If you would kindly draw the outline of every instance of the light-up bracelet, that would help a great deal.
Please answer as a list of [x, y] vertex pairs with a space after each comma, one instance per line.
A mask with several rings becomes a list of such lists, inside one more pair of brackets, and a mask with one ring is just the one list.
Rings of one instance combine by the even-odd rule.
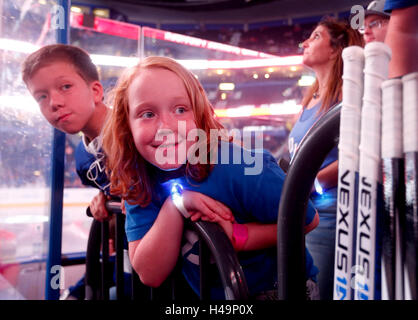
[[324, 190], [323, 189], [317, 178], [315, 178], [314, 183], [315, 190], [318, 194], [322, 195]]
[[171, 187], [171, 197], [174, 204], [179, 211], [185, 218], [189, 218], [191, 216], [188, 212], [184, 205], [182, 193], [183, 193], [183, 187], [178, 183], [174, 183]]

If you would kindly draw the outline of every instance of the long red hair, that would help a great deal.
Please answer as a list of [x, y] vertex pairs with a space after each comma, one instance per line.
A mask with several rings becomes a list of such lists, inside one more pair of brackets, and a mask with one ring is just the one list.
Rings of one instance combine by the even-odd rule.
[[[145, 206], [149, 204], [152, 198], [153, 182], [150, 176], [148, 162], [137, 152], [129, 124], [129, 113], [128, 90], [132, 82], [144, 69], [159, 68], [168, 70], [176, 74], [182, 81], [185, 87], [193, 110], [196, 127], [206, 132], [208, 149], [210, 144], [210, 129], [223, 129], [222, 125], [215, 119], [213, 107], [209, 101], [202, 86], [193, 74], [174, 60], [166, 57], [151, 56], [144, 59], [136, 66], [126, 70], [119, 80], [112, 93], [113, 110], [104, 128], [103, 137], [103, 148], [107, 157], [106, 168], [111, 184], [111, 193], [122, 197], [130, 203]], [[208, 161], [204, 164], [186, 164], [186, 175], [197, 181], [201, 181], [207, 177], [212, 167], [210, 163], [211, 150], [207, 149]]]

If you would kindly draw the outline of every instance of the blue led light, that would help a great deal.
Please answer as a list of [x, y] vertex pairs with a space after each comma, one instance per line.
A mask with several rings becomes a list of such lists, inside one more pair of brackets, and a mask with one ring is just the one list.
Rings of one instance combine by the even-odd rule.
[[184, 205], [182, 193], [183, 193], [183, 188], [181, 184], [177, 183], [173, 183], [171, 186], [171, 197], [174, 204], [180, 212], [185, 218], [189, 218], [191, 216], [190, 215]]
[[171, 195], [174, 196], [181, 196], [182, 192], [183, 192], [183, 188], [181, 184], [177, 183], [173, 183], [171, 187]]
[[315, 189], [318, 194], [322, 195], [323, 193], [323, 189], [320, 184], [318, 180], [315, 177], [314, 183]]
[[182, 197], [183, 189], [182, 185], [178, 183], [173, 183], [171, 187], [171, 197], [174, 203], [177, 204], [180, 200], [181, 202], [183, 201]]

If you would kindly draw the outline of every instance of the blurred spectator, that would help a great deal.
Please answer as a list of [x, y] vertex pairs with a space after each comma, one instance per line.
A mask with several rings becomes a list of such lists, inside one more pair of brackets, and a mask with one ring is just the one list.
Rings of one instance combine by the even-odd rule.
[[269, 27], [262, 27], [246, 31], [242, 30], [234, 30], [222, 28], [219, 30], [207, 30], [203, 29], [187, 31], [177, 31], [183, 34], [212, 41], [220, 42], [231, 45], [281, 56], [302, 54], [303, 50], [300, 44], [309, 36], [316, 23], [307, 23], [302, 25], [300, 24]]
[[[27, 185], [49, 185], [50, 167], [51, 130], [39, 115], [20, 111], [12, 106], [3, 106], [0, 115], [0, 173], [3, 178], [0, 185], [10, 187], [19, 187]], [[227, 71], [223, 76], [207, 70], [195, 71], [209, 95], [213, 106], [223, 108], [231, 108], [244, 105], [259, 106], [263, 104], [280, 103], [290, 99], [298, 101], [301, 97], [301, 88], [296, 84], [301, 74], [282, 71], [272, 74], [270, 79], [264, 79], [265, 70], [257, 69], [240, 69]], [[263, 27], [244, 31], [230, 27], [211, 29], [202, 25], [184, 33], [188, 35], [232, 45], [278, 55], [300, 54], [302, 49], [298, 45], [309, 35], [314, 23]], [[3, 3], [3, 11], [2, 32], [5, 38], [28, 41], [40, 45], [54, 42], [54, 31], [42, 32], [50, 9], [49, 5], [21, 0], [9, 1]], [[138, 40], [113, 36], [86, 29], [71, 28], [71, 43], [86, 49], [89, 53], [119, 56], [138, 56]], [[213, 50], [208, 50], [147, 37], [145, 40], [145, 55], [161, 55], [179, 59], [240, 59], [240, 57], [229, 53]], [[25, 54], [12, 51], [2, 51], [2, 58], [0, 62], [0, 95], [11, 96], [27, 95], [26, 89], [15, 75], [19, 73], [20, 64]], [[79, 140], [77, 136], [71, 137], [67, 135], [65, 155], [65, 187], [80, 187], [79, 181], [74, 177], [74, 148]], [[99, 69], [102, 82], [106, 91], [110, 90], [123, 69], [122, 67], [101, 65]], [[224, 93], [218, 88], [219, 82], [232, 82], [236, 84], [235, 91]], [[271, 136], [264, 141], [273, 151], [281, 148], [275, 144], [282, 139]], [[253, 119], [240, 122], [241, 128], [252, 123]], [[253, 73], [260, 73], [260, 79], [253, 78]], [[282, 123], [274, 125], [282, 127]]]
[[365, 17], [364, 26], [361, 30], [363, 34], [364, 40], [366, 44], [375, 41], [384, 42], [390, 17], [390, 14], [384, 11], [385, 0], [375, 0], [370, 3], [367, 8], [365, 12]]

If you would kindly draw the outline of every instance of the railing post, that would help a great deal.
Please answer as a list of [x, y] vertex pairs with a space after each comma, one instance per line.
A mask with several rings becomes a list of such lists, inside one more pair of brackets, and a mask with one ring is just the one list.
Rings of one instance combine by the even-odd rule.
[[[54, 128], [53, 134], [52, 153], [52, 162], [50, 210], [49, 227], [49, 239], [46, 268], [45, 300], [58, 300], [60, 295], [60, 286], [54, 285], [54, 275], [52, 272], [54, 266], [60, 266], [59, 270], [61, 271], [61, 256], [62, 234], [62, 219], [63, 197], [64, 175], [65, 142], [66, 134]], [[57, 19], [61, 20], [58, 26], [50, 26], [56, 29], [57, 33], [57, 42], [65, 44], [69, 43], [69, 12], [71, 0], [58, 0], [56, 8]]]
[[102, 261], [101, 267], [102, 273], [102, 288], [101, 299], [104, 300], [109, 300], [109, 288], [108, 284], [109, 266], [109, 222], [107, 221], [103, 221], [101, 226], [102, 250], [102, 255], [101, 253]]
[[199, 244], [199, 253], [200, 275], [200, 300], [202, 301], [206, 301], [210, 300], [210, 283], [209, 278], [210, 254], [209, 250], [207, 246], [202, 239], [200, 239]]
[[124, 216], [120, 213], [116, 213], [115, 239], [116, 255], [116, 288], [117, 300], [124, 300], [124, 239]]

